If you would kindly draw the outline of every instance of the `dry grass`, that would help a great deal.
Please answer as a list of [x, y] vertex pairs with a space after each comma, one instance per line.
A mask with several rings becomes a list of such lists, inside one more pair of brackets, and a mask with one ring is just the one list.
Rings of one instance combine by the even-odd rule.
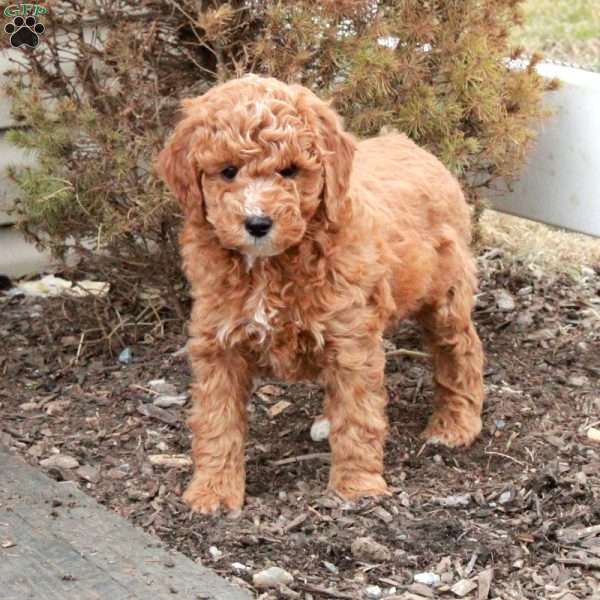
[[481, 219], [480, 224], [481, 243], [486, 246], [504, 249], [513, 258], [549, 273], [563, 273], [577, 279], [589, 272], [589, 268], [600, 267], [600, 239], [559, 229], [528, 220], [486, 209]]
[[524, 25], [513, 32], [512, 41], [522, 45], [530, 52], [537, 51], [542, 53], [547, 59], [571, 62], [585, 68], [600, 71], [600, 2], [596, 0], [526, 0], [523, 5]]

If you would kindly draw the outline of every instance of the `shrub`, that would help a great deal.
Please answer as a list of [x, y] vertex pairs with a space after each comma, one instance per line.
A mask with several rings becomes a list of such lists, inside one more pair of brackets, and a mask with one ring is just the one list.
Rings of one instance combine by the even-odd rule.
[[519, 21], [518, 0], [213, 0], [95, 0], [87, 2], [65, 0], [55, 3], [43, 19], [46, 30], [39, 48], [22, 54], [21, 65], [14, 69], [9, 87], [17, 117], [27, 126], [11, 132], [13, 143], [37, 152], [37, 166], [12, 171], [23, 192], [20, 208], [22, 226], [60, 255], [68, 244], [77, 247], [92, 268], [112, 280], [112, 299], [143, 310], [151, 288], [162, 306], [171, 307], [184, 296], [176, 249], [177, 209], [153, 173], [152, 162], [175, 119], [180, 98], [201, 94], [216, 82], [247, 72], [270, 74], [287, 81], [300, 82], [334, 101], [350, 130], [360, 136], [377, 134], [383, 126], [401, 129], [441, 158], [463, 180], [472, 199], [498, 176], [515, 176], [532, 134], [530, 123], [540, 115], [543, 84], [531, 67], [511, 71], [506, 64], [509, 29]]

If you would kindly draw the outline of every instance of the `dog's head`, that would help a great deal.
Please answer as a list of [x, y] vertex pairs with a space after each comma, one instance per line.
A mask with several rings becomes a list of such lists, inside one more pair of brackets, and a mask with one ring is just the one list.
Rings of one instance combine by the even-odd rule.
[[332, 109], [306, 88], [256, 76], [247, 76], [215, 87], [201, 97], [183, 101], [184, 116], [158, 159], [157, 168], [180, 203], [187, 217], [212, 228], [223, 246], [251, 257], [277, 255], [301, 241], [310, 222], [322, 202], [327, 220], [339, 226], [348, 214], [347, 196], [355, 144], [353, 138], [343, 131], [338, 117]]

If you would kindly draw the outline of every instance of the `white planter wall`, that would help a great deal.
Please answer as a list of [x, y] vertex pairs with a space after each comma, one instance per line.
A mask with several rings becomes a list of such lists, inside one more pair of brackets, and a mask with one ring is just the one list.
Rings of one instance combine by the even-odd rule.
[[545, 77], [561, 79], [561, 88], [546, 95], [546, 102], [556, 113], [539, 125], [539, 135], [534, 147], [528, 157], [526, 165], [517, 181], [491, 194], [490, 200], [494, 208], [503, 212], [600, 237], [600, 74], [577, 69], [549, 64], [540, 64], [537, 71]]
[[[5, 130], [16, 125], [10, 114], [11, 103], [4, 90], [0, 87], [0, 226], [14, 222], [14, 217], [10, 215], [8, 211], [13, 205], [14, 200], [18, 195], [18, 188], [6, 177], [6, 169], [7, 165], [29, 164], [31, 159], [23, 151], [8, 144], [4, 138]], [[20, 51], [15, 49], [5, 49], [0, 52], [0, 86], [4, 78], [4, 72], [15, 66], [10, 59], [18, 58]]]

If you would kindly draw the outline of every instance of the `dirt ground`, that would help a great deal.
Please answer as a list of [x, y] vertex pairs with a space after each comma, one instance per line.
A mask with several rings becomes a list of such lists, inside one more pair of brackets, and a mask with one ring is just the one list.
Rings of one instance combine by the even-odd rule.
[[[600, 597], [600, 443], [591, 439], [600, 422], [600, 270], [575, 284], [508, 261], [500, 250], [489, 250], [480, 260], [482, 282], [475, 315], [487, 352], [484, 433], [471, 449], [458, 451], [423, 445], [417, 437], [427, 418], [432, 390], [428, 362], [419, 356], [390, 355], [387, 367], [390, 431], [386, 452], [386, 477], [394, 494], [382, 499], [349, 504], [324, 494], [328, 470], [328, 444], [310, 440], [312, 419], [320, 412], [321, 391], [315, 386], [268, 382], [251, 400], [251, 434], [247, 446], [247, 503], [237, 519], [192, 515], [180, 499], [191, 469], [153, 465], [154, 455], [188, 454], [190, 443], [184, 417], [189, 404], [159, 409], [157, 399], [185, 393], [190, 379], [181, 332], [133, 346], [129, 365], [79, 347], [80, 331], [46, 315], [50, 301], [0, 295], [0, 416], [0, 439], [57, 479], [75, 480], [93, 497], [173, 547], [265, 598], [472, 598], [574, 600]], [[256, 590], [252, 575], [270, 566], [282, 567], [295, 578], [281, 589]], [[387, 349], [421, 349], [417, 330], [409, 322], [391, 339]]]

